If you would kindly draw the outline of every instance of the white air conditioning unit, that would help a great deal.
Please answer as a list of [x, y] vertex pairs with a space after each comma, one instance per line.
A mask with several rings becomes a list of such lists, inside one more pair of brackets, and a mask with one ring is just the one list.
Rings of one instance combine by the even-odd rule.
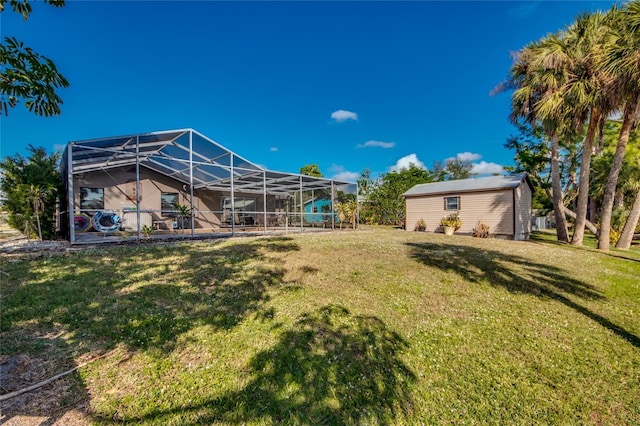
[[[123, 213], [122, 224], [123, 229], [127, 231], [138, 231], [138, 212], [134, 211], [128, 211]], [[153, 223], [153, 218], [151, 212], [144, 212], [140, 211], [140, 229], [146, 225], [147, 226], [151, 227]]]

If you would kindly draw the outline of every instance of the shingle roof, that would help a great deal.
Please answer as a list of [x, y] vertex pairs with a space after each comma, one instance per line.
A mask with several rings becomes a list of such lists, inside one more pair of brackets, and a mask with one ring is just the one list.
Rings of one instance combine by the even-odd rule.
[[406, 196], [412, 196], [439, 194], [483, 191], [514, 188], [518, 187], [523, 180], [528, 180], [526, 172], [507, 176], [493, 176], [489, 177], [447, 181], [431, 183], [421, 184], [416, 185], [402, 195]]

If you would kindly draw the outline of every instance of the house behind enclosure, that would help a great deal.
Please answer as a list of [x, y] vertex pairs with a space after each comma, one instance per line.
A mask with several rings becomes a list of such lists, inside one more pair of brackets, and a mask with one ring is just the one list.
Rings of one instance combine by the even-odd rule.
[[334, 200], [339, 192], [355, 193], [356, 184], [348, 182], [267, 170], [247, 160], [192, 129], [184, 129], [72, 142], [68, 144], [63, 155], [62, 168], [66, 189], [66, 202], [61, 215], [61, 227], [71, 242], [98, 242], [102, 240], [119, 240], [133, 236], [140, 237], [142, 229], [151, 230], [152, 235], [166, 235], [193, 236], [211, 233], [266, 232], [270, 230], [318, 227], [315, 216], [306, 217], [321, 208], [330, 228], [335, 224]]
[[421, 218], [426, 221], [427, 231], [440, 232], [440, 220], [452, 213], [458, 212], [463, 224], [458, 233], [472, 233], [479, 220], [489, 226], [491, 235], [525, 241], [530, 236], [532, 211], [531, 207], [533, 187], [527, 174], [516, 174], [508, 176], [498, 176], [420, 184], [405, 192], [406, 214], [405, 225], [407, 230], [413, 231]]

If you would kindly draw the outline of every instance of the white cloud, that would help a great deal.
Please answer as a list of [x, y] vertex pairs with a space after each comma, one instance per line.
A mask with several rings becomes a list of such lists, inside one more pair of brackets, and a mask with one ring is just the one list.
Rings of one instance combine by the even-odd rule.
[[329, 172], [333, 173], [332, 179], [348, 181], [355, 181], [359, 178], [360, 174], [356, 172], [351, 172], [346, 170], [343, 166], [332, 164], [329, 169]]
[[468, 161], [472, 162], [478, 160], [482, 158], [482, 155], [475, 153], [467, 152], [463, 152], [456, 155], [456, 158], [462, 161]]
[[386, 142], [374, 140], [369, 140], [363, 144], [359, 144], [356, 146], [357, 148], [374, 147], [378, 147], [382, 148], [387, 149], [395, 147], [396, 143], [394, 142]]
[[333, 176], [333, 179], [337, 180], [354, 182], [359, 178], [360, 174], [356, 172], [344, 171], [339, 173], [338, 173]]
[[457, 153], [455, 157], [450, 157], [445, 159], [445, 164], [447, 161], [454, 160], [473, 162], [482, 158], [482, 155], [480, 154], [468, 152], [463, 152], [461, 153]]
[[356, 113], [350, 111], [342, 110], [338, 110], [331, 113], [331, 118], [337, 122], [339, 123], [350, 119], [353, 120], [357, 121], [358, 117]]
[[276, 147], [271, 147], [270, 150], [270, 152], [278, 152], [278, 148]]
[[501, 173], [504, 171], [503, 166], [492, 162], [481, 161], [478, 163], [473, 164], [472, 173], [483, 174], [488, 174]]
[[399, 159], [394, 166], [390, 167], [390, 171], [393, 172], [409, 168], [411, 164], [419, 168], [426, 169], [426, 168], [423, 162], [419, 160], [416, 154], [412, 153]]

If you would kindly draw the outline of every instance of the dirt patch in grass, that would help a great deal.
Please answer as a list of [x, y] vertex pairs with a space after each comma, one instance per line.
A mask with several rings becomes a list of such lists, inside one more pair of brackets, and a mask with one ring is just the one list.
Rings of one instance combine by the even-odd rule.
[[[47, 424], [88, 424], [88, 419], [84, 413], [88, 402], [88, 396], [81, 391], [82, 387], [78, 375], [71, 375], [54, 381], [34, 391], [22, 394], [1, 403], [2, 423], [8, 425], [40, 425], [46, 420]], [[43, 358], [25, 354], [9, 355], [0, 356], [0, 381], [3, 395], [17, 391], [50, 378], [57, 366], [61, 370], [69, 366], [57, 365], [57, 360], [50, 357]]]

